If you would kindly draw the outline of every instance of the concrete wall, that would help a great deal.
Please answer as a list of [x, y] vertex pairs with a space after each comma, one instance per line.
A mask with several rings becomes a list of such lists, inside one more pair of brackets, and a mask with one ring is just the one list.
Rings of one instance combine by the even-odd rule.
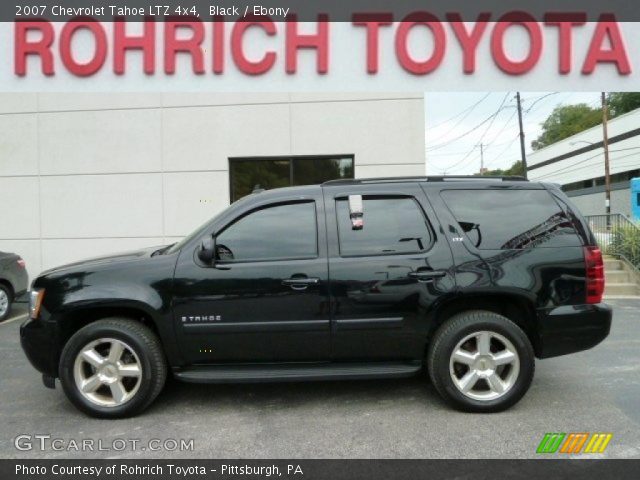
[[0, 251], [14, 251], [24, 257], [32, 277], [43, 269], [104, 253], [174, 242], [229, 204], [228, 157], [330, 154], [355, 154], [355, 176], [424, 175], [424, 108], [421, 94], [159, 94], [1, 94], [0, 104]]
[[[603, 190], [601, 192], [583, 195], [570, 196], [571, 200], [579, 209], [585, 215], [600, 215], [606, 213], [605, 204], [605, 194]], [[626, 188], [611, 191], [611, 213], [621, 213], [631, 217], [631, 211], [630, 188]]]

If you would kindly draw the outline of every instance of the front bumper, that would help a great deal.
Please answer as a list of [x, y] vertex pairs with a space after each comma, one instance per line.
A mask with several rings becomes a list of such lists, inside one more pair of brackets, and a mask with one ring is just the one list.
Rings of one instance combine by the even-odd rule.
[[558, 356], [590, 349], [604, 340], [609, 335], [612, 319], [612, 308], [602, 302], [598, 304], [563, 306], [538, 312], [538, 331], [539, 339], [538, 358], [546, 358]]
[[44, 375], [51, 377], [57, 377], [58, 353], [57, 344], [58, 332], [55, 323], [39, 320], [32, 320], [30, 319], [20, 326], [20, 338], [22, 348], [31, 364]]

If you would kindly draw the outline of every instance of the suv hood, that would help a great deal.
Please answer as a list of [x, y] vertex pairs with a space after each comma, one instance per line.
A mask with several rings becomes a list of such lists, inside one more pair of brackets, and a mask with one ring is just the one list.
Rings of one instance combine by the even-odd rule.
[[68, 270], [74, 270], [116, 263], [126, 262], [129, 263], [148, 258], [155, 252], [163, 248], [163, 246], [155, 246], [138, 250], [103, 256], [88, 259], [56, 267], [42, 272], [40, 276], [56, 273], [61, 273]]

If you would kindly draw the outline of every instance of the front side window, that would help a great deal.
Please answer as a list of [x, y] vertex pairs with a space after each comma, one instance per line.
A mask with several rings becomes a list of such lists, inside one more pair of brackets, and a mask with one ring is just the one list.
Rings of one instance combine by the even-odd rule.
[[317, 242], [316, 211], [314, 201], [304, 203], [282, 204], [257, 210], [243, 217], [228, 227], [216, 237], [216, 254], [218, 260], [238, 262], [312, 258], [317, 256], [318, 251]]
[[415, 199], [406, 197], [364, 197], [363, 199], [363, 228], [359, 230], [353, 230], [351, 221], [348, 200], [344, 199], [337, 200], [336, 205], [339, 234], [340, 255], [347, 256], [376, 255], [412, 253], [426, 251], [430, 246], [432, 237], [425, 217]]
[[479, 249], [500, 249], [504, 250], [540, 247], [580, 246], [580, 241], [568, 217], [546, 190], [447, 190], [442, 192], [442, 197], [471, 243]]

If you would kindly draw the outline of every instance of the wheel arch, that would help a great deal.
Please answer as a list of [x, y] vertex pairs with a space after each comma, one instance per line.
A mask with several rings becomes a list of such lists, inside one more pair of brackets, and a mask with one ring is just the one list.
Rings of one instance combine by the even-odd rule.
[[139, 305], [122, 304], [114, 303], [110, 304], [91, 306], [80, 306], [67, 310], [59, 321], [61, 326], [60, 331], [61, 336], [60, 341], [64, 343], [77, 331], [81, 328], [100, 319], [111, 317], [121, 317], [138, 321], [142, 323], [160, 336], [157, 324], [152, 314], [145, 308]]
[[89, 306], [81, 305], [67, 309], [56, 319], [59, 324], [56, 356], [58, 362], [62, 350], [73, 334], [85, 326], [105, 318], [118, 317], [137, 321], [148, 327], [158, 338], [169, 363], [177, 358], [177, 354], [174, 350], [174, 343], [169, 340], [173, 330], [171, 321], [163, 321], [162, 315], [153, 311], [149, 306], [138, 302], [126, 302], [111, 302]]
[[427, 348], [437, 329], [449, 319], [460, 313], [477, 310], [489, 311], [503, 316], [512, 321], [524, 331], [532, 345], [537, 357], [540, 351], [540, 342], [537, 327], [537, 318], [534, 303], [525, 295], [509, 292], [475, 292], [450, 297], [439, 303], [432, 313], [432, 318], [428, 334]]

